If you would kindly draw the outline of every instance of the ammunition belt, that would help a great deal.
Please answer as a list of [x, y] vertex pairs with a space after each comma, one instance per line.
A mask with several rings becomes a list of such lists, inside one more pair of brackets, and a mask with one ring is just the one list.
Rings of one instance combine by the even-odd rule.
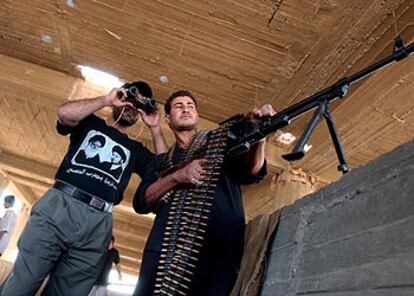
[[[161, 199], [163, 203], [171, 202], [167, 223], [165, 230], [155, 283], [154, 295], [186, 295], [191, 286], [192, 277], [197, 267], [197, 264], [207, 229], [208, 217], [214, 198], [215, 188], [219, 179], [226, 150], [228, 129], [232, 125], [232, 121], [224, 123], [217, 129], [207, 134], [201, 135], [197, 135], [190, 145], [184, 159], [190, 159], [202, 147], [205, 151], [204, 157], [207, 161], [203, 167], [205, 171], [203, 182], [193, 187], [180, 186], [164, 195]], [[174, 152], [171, 152], [170, 161]]]

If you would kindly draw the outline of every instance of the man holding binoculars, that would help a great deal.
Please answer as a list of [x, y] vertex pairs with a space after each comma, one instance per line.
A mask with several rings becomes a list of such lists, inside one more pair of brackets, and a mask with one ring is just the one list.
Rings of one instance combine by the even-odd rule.
[[[127, 132], [141, 117], [150, 130], [158, 154], [167, 151], [161, 132], [159, 122], [160, 114], [152, 100], [152, 90], [147, 83], [141, 81], [123, 85], [126, 88], [114, 88], [107, 95], [65, 103], [58, 108], [57, 132], [62, 135], [70, 135], [70, 142], [67, 152], [60, 165], [55, 177], [55, 184], [34, 205], [28, 222], [19, 240], [19, 253], [12, 271], [1, 289], [0, 295], [34, 295], [46, 277], [50, 274], [49, 281], [42, 295], [87, 295], [95, 282], [100, 269], [101, 259], [104, 255], [110, 241], [112, 232], [112, 208], [122, 201], [124, 191], [132, 174], [137, 173], [142, 177], [146, 172], [147, 165], [152, 159], [154, 155], [139, 142], [129, 138]], [[104, 120], [92, 114], [105, 107], [112, 107], [112, 113]], [[106, 164], [114, 159], [114, 151], [123, 158], [116, 171]]]

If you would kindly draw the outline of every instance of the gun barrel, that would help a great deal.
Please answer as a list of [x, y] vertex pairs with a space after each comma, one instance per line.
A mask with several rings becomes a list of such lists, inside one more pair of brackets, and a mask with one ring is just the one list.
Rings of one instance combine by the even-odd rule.
[[287, 118], [289, 121], [305, 114], [309, 111], [318, 107], [323, 100], [327, 100], [329, 102], [343, 97], [346, 93], [347, 87], [351, 84], [356, 82], [395, 62], [399, 61], [414, 53], [414, 43], [411, 44], [396, 51], [390, 56], [387, 57], [348, 77], [345, 77], [339, 80], [332, 85], [290, 106], [273, 116], [275, 122], [279, 122], [281, 118]]

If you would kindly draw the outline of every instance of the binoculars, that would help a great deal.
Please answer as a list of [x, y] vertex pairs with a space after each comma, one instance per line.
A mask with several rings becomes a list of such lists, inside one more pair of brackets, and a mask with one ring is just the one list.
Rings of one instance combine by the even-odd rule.
[[144, 82], [140, 81], [138, 82], [134, 82], [125, 84], [122, 88], [126, 90], [127, 95], [126, 100], [134, 105], [135, 108], [143, 110], [146, 114], [154, 112], [157, 108], [157, 104], [156, 100], [152, 98], [152, 91], [148, 84]]

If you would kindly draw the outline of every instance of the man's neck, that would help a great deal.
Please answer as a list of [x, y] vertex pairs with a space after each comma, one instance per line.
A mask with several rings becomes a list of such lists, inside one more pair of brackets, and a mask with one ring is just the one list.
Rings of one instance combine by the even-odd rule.
[[121, 125], [120, 124], [115, 122], [111, 115], [107, 117], [106, 121], [108, 126], [111, 126], [117, 129], [121, 132], [127, 135], [128, 127]]
[[188, 148], [189, 145], [195, 133], [195, 130], [192, 130], [188, 131], [174, 131], [174, 134], [177, 142], [180, 147], [185, 149]]

